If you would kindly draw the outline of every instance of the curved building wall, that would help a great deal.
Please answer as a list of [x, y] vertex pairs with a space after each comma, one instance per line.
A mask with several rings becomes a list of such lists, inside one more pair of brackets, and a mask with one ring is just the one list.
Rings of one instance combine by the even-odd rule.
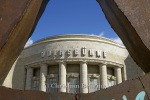
[[[108, 87], [113, 85], [118, 84], [127, 79], [133, 78], [132, 75], [136, 76], [138, 75], [142, 75], [143, 73], [141, 69], [137, 68], [137, 66], [132, 59], [128, 57], [129, 54], [125, 48], [110, 40], [105, 38], [95, 36], [83, 35], [63, 35], [61, 36], [50, 37], [40, 40], [36, 42], [32, 45], [24, 49], [19, 57], [13, 72], [12, 79], [12, 88], [21, 89], [28, 89], [45, 91], [64, 92], [79, 92], [84, 93], [93, 92], [96, 90], [88, 87], [84, 88], [80, 88], [82, 85], [97, 84], [97, 87], [100, 83], [100, 89]], [[66, 87], [57, 87], [57, 89], [50, 88], [50, 83], [55, 83], [55, 81], [58, 85], [65, 85]], [[67, 87], [70, 83], [80, 87], [74, 90]], [[9, 74], [8, 77], [12, 77]]]

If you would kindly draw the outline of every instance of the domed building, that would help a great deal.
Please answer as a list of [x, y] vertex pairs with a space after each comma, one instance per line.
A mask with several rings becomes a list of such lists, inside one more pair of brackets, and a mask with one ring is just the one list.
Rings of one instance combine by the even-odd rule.
[[140, 75], [143, 75], [143, 71], [137, 66], [130, 56], [128, 52], [125, 47], [120, 45], [109, 39], [101, 37], [89, 35], [77, 34], [70, 34], [68, 35], [62, 35], [44, 38], [25, 48], [24, 49], [14, 64], [3, 84], [4, 86], [11, 87], [15, 89], [28, 90], [38, 90], [48, 92], [56, 92], [79, 93], [86, 93], [95, 92], [95, 91], [119, 84], [128, 79], [136, 77]]

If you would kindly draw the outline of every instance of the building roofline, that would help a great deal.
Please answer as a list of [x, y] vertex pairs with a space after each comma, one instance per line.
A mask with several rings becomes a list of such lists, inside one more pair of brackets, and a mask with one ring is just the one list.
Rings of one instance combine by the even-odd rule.
[[[48, 40], [54, 41], [58, 41], [59, 39], [60, 37], [60, 39], [62, 38], [66, 39], [64, 38], [67, 38], [67, 36], [88, 36], [85, 38], [85, 40], [92, 37], [93, 39], [94, 37], [96, 41], [96, 39], [99, 40], [97, 39], [105, 40], [105, 42], [108, 41], [108, 42], [112, 42], [112, 44], [116, 44], [116, 46], [118, 46], [122, 48], [125, 48], [125, 46], [123, 46], [108, 38], [106, 38], [101, 36], [86, 34], [58, 34], [60, 35], [50, 36], [46, 37], [36, 41], [30, 46], [24, 48], [28, 48], [32, 46], [33, 45], [40, 44], [44, 42], [48, 42]], [[85, 37], [81, 37], [79, 38], [75, 38], [73, 39], [78, 39], [83, 38]], [[70, 38], [72, 39], [74, 37]]]

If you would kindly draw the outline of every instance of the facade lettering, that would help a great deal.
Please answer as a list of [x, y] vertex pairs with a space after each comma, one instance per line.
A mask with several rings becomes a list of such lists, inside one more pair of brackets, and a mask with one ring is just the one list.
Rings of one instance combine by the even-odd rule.
[[[78, 56], [79, 54], [79, 50], [78, 49], [74, 49], [73, 51], [69, 49], [65, 51], [60, 50], [56, 50], [52, 51], [51, 50], [43, 51], [41, 52], [41, 56], [42, 58], [46, 56], [48, 57], [53, 56], [63, 56], [64, 53], [64, 56], [66, 51], [67, 56], [73, 55]], [[87, 51], [86, 47], [82, 47], [81, 50], [81, 56], [86, 56], [86, 55], [90, 57], [94, 56], [95, 54], [96, 56], [96, 57], [100, 58], [101, 57], [106, 58], [107, 56], [107, 55], [106, 51], [98, 50], [90, 49]], [[87, 53], [88, 52], [90, 53]]]
[[44, 57], [45, 55], [45, 51], [42, 51], [41, 53], [41, 57]]
[[47, 55], [48, 57], [51, 56], [51, 51], [47, 51]]
[[75, 49], [74, 52], [75, 55], [78, 55], [79, 54], [78, 49]]
[[59, 56], [62, 56], [62, 50], [59, 50]]
[[94, 49], [90, 49], [89, 55], [92, 56], [94, 56]]
[[106, 58], [107, 56], [107, 54], [105, 50], [103, 53], [103, 57]]
[[97, 50], [96, 52], [96, 56], [99, 57], [101, 57], [101, 50]]
[[71, 54], [71, 50], [67, 50], [67, 55], [70, 56]]
[[86, 53], [86, 47], [82, 47], [81, 51], [82, 49], [82, 55], [84, 55], [85, 57]]

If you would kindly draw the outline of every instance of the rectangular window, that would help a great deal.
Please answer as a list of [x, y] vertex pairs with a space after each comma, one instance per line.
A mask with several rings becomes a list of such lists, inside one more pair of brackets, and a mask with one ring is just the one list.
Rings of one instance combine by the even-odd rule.
[[116, 85], [116, 80], [108, 79], [108, 87], [110, 87]]
[[88, 74], [99, 74], [99, 66], [95, 65], [88, 65]]
[[110, 75], [114, 76], [114, 68], [108, 67], [107, 68], [107, 74]]
[[94, 92], [98, 90], [100, 90], [101, 87], [99, 83], [100, 83], [98, 78], [90, 77], [89, 78], [89, 93]]
[[39, 77], [40, 75], [40, 68], [34, 68], [33, 73], [34, 78], [35, 77]]
[[33, 72], [32, 85], [32, 90], [39, 90], [39, 82], [40, 72], [40, 68], [34, 68]]
[[59, 65], [50, 65], [48, 68], [48, 75], [51, 74], [58, 74], [59, 72]]
[[33, 77], [32, 82], [32, 90], [39, 90], [39, 78], [35, 77]]
[[46, 83], [46, 91], [49, 92], [57, 92], [59, 87], [57, 86], [59, 85], [58, 80], [59, 66], [60, 65], [49, 65], [48, 68], [48, 73]]
[[58, 83], [57, 78], [48, 78], [47, 81], [46, 86], [47, 92], [57, 92], [57, 87]]
[[79, 83], [79, 79], [80, 65], [78, 64], [67, 64], [67, 70], [66, 68], [67, 72], [67, 92], [70, 93], [79, 93], [80, 86]]
[[67, 64], [67, 74], [71, 74], [74, 73], [79, 74], [80, 70], [80, 65], [78, 64]]
[[79, 82], [79, 78], [77, 77], [68, 77], [68, 78], [67, 82], [68, 80], [67, 85], [67, 89], [68, 93], [79, 93], [79, 87], [80, 89]]

